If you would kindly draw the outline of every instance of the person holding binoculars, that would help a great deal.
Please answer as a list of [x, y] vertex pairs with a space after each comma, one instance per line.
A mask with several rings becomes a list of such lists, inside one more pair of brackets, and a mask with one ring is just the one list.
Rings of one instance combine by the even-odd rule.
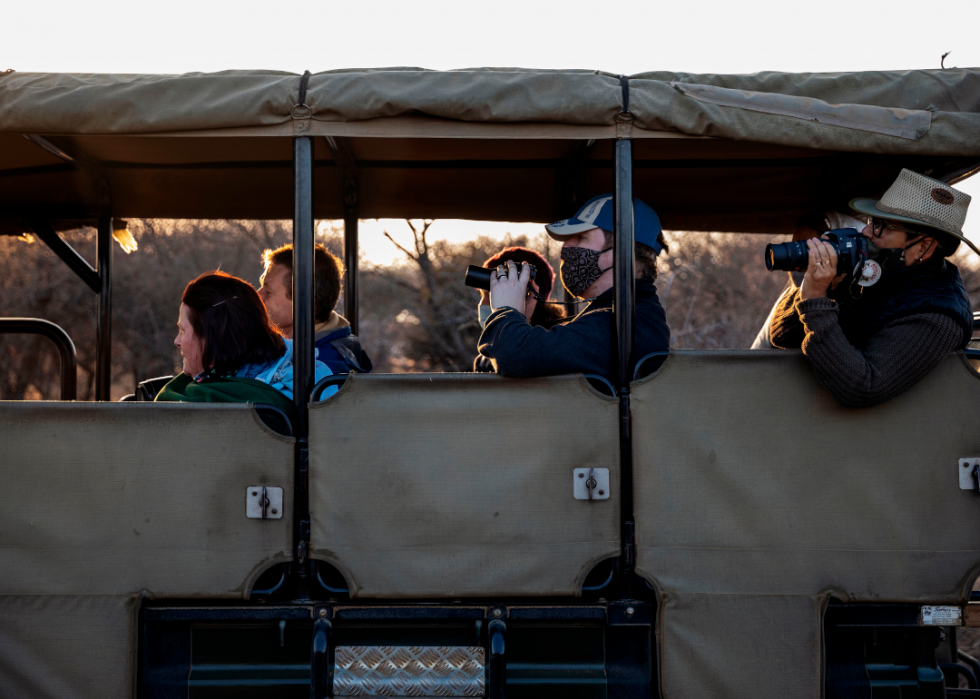
[[[515, 246], [505, 248], [488, 259], [483, 266], [486, 275], [482, 283], [477, 282], [481, 297], [478, 307], [478, 316], [481, 329], [485, 326], [487, 320], [492, 312], [489, 289], [491, 277], [500, 265], [510, 261], [517, 263], [528, 263], [532, 271], [524, 313], [530, 324], [548, 329], [566, 319], [564, 305], [548, 302], [554, 281], [554, 271], [549, 262], [539, 253], [524, 247]], [[474, 359], [473, 372], [494, 373], [492, 361], [479, 353]]]
[[957, 267], [946, 259], [963, 242], [980, 255], [978, 248], [963, 236], [962, 229], [971, 197], [942, 182], [905, 169], [880, 199], [858, 198], [849, 202], [852, 209], [871, 218], [860, 234], [855, 228], [832, 231], [819, 238], [767, 246], [766, 263], [769, 269], [806, 271], [800, 286], [780, 298], [769, 322], [769, 338], [776, 349], [802, 349], [819, 381], [843, 407], [869, 407], [903, 394], [934, 369], [947, 353], [966, 346], [972, 335], [972, 307]]
[[[546, 230], [551, 237], [562, 242], [560, 275], [562, 283], [571, 295], [590, 303], [578, 316], [549, 328], [531, 325], [525, 312], [529, 298], [542, 302], [529, 286], [532, 276], [532, 266], [508, 260], [489, 272], [490, 313], [479, 341], [479, 354], [489, 359], [498, 374], [514, 377], [530, 377], [577, 373], [597, 374], [612, 379], [614, 375], [613, 250], [613, 197], [608, 194], [591, 198], [573, 217], [547, 225]], [[657, 256], [667, 249], [656, 213], [642, 201], [634, 199], [635, 256], [635, 335], [633, 356], [638, 358], [655, 351], [669, 349], [669, 334], [665, 312], [657, 296], [655, 285]]]

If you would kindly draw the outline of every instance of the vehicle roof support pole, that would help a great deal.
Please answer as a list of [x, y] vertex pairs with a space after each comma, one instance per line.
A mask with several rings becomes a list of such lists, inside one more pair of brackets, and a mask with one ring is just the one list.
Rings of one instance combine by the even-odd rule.
[[28, 220], [27, 224], [37, 237], [43, 242], [95, 293], [100, 293], [101, 285], [98, 272], [72, 247], [62, 239], [50, 224], [39, 220]]
[[357, 335], [359, 331], [358, 285], [359, 221], [359, 192], [356, 162], [349, 139], [342, 137], [326, 136], [325, 140], [341, 173], [344, 217], [344, 259], [346, 271], [344, 282], [344, 314], [350, 325], [352, 333]]
[[633, 341], [634, 301], [634, 228], [632, 172], [633, 168], [633, 152], [629, 129], [622, 129], [614, 147], [614, 278], [615, 284], [614, 311], [616, 328], [617, 374], [617, 386], [620, 402], [619, 420], [621, 473], [620, 491], [621, 495], [622, 593], [624, 597], [631, 597], [631, 581], [635, 558], [630, 398], [629, 386]]
[[111, 288], [112, 242], [113, 221], [110, 213], [112, 209], [112, 197], [108, 181], [101, 165], [76, 147], [66, 144], [59, 145], [47, 138], [32, 134], [24, 134], [25, 138], [49, 153], [71, 164], [94, 179], [98, 190], [99, 203], [102, 213], [97, 222], [97, 279], [93, 278], [91, 267], [50, 228], [39, 235], [98, 295], [96, 347], [95, 397], [97, 401], [110, 401], [111, 379], [111, 311], [112, 305]]
[[359, 332], [358, 309], [358, 278], [359, 222], [356, 202], [353, 207], [348, 207], [345, 201], [344, 233], [345, 279], [344, 284], [345, 316], [350, 324], [352, 333], [356, 336]]
[[293, 366], [296, 451], [294, 477], [294, 535], [298, 591], [298, 599], [308, 599], [308, 565], [307, 556], [310, 534], [309, 497], [308, 401], [313, 387], [314, 375], [314, 229], [313, 206], [313, 140], [308, 137], [296, 137], [293, 142], [294, 192], [293, 245]]
[[96, 377], [95, 384], [95, 397], [97, 401], [110, 401], [111, 377], [111, 314], [112, 306], [111, 285], [112, 253], [112, 216], [104, 215], [98, 219], [97, 238], [97, 270], [99, 282], [98, 300]]

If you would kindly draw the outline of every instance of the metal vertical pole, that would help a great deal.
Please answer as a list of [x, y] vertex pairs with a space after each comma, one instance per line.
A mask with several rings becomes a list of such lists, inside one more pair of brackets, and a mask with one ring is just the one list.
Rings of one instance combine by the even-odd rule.
[[96, 346], [97, 350], [96, 366], [95, 397], [97, 401], [110, 401], [111, 375], [111, 310], [112, 306], [111, 287], [112, 233], [112, 216], [105, 215], [99, 218], [97, 232], [97, 270], [99, 283]]
[[313, 200], [313, 143], [310, 137], [296, 137], [293, 142], [294, 190], [293, 245], [293, 385], [295, 418], [294, 433], [296, 440], [294, 518], [298, 591], [299, 598], [308, 599], [308, 568], [307, 557], [310, 534], [309, 497], [308, 401], [314, 384], [314, 237]]
[[356, 161], [348, 138], [326, 136], [325, 140], [341, 173], [342, 181], [344, 232], [344, 251], [346, 274], [344, 285], [344, 315], [350, 324], [352, 332], [356, 335], [359, 329], [358, 294], [358, 235], [359, 193]]
[[621, 517], [621, 533], [623, 548], [623, 596], [630, 596], [632, 572], [635, 561], [635, 553], [630, 398], [629, 388], [634, 322], [634, 224], [632, 170], [632, 141], [628, 138], [620, 138], [615, 142], [614, 161], [614, 253], [615, 257], [614, 278], [615, 283], [614, 310], [616, 328], [617, 384], [620, 401]]
[[357, 206], [350, 207], [345, 206], [344, 231], [345, 279], [344, 289], [345, 309], [344, 314], [350, 324], [352, 333], [357, 336], [359, 330], [358, 307], [358, 250], [359, 242], [358, 238], [359, 230]]
[[627, 139], [616, 140], [614, 172], [614, 216], [615, 238], [614, 246], [615, 262], [614, 274], [615, 288], [615, 313], [617, 348], [617, 376], [619, 388], [628, 390], [630, 378], [629, 372], [633, 341], [634, 297], [634, 228], [632, 170], [632, 141]]

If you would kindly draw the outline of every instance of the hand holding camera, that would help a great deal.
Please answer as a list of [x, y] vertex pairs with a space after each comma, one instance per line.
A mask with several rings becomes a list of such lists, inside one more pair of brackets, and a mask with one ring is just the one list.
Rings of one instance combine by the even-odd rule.
[[838, 274], [838, 259], [837, 248], [828, 242], [817, 238], [812, 238], [805, 241], [808, 248], [808, 264], [802, 284], [800, 294], [801, 300], [826, 296], [828, 290], [832, 285], [843, 280], [846, 274]]
[[[863, 262], [869, 258], [869, 249], [868, 240], [855, 229], [848, 228], [829, 231], [822, 236], [824, 245], [830, 246], [834, 252], [834, 267], [836, 275], [853, 274]], [[770, 271], [780, 270], [809, 272], [813, 247], [809, 245], [812, 239], [804, 241], [796, 241], [779, 244], [771, 244], [766, 247], [765, 256], [766, 267]]]
[[829, 231], [821, 239], [811, 238], [805, 241], [796, 241], [780, 244], [767, 245], [765, 256], [766, 265], [769, 270], [804, 271], [805, 275], [801, 289], [801, 299], [806, 299], [825, 296], [829, 288], [843, 280], [847, 275], [860, 276], [871, 255], [871, 246], [866, 238], [856, 230], [848, 228]]

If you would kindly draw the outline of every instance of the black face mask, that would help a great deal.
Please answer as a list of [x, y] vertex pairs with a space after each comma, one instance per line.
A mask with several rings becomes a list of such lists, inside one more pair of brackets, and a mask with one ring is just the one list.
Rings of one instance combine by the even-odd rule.
[[563, 286], [573, 295], [577, 297], [582, 297], [585, 291], [603, 274], [614, 267], [609, 267], [604, 270], [599, 267], [598, 260], [602, 253], [612, 250], [612, 246], [601, 251], [596, 251], [580, 247], [563, 247], [560, 254], [561, 262], [560, 274]]
[[868, 249], [869, 257], [880, 265], [883, 274], [902, 270], [906, 268], [905, 252], [923, 240], [922, 238], [914, 241], [903, 248], [881, 248], [875, 245], [873, 241], [868, 240]]

